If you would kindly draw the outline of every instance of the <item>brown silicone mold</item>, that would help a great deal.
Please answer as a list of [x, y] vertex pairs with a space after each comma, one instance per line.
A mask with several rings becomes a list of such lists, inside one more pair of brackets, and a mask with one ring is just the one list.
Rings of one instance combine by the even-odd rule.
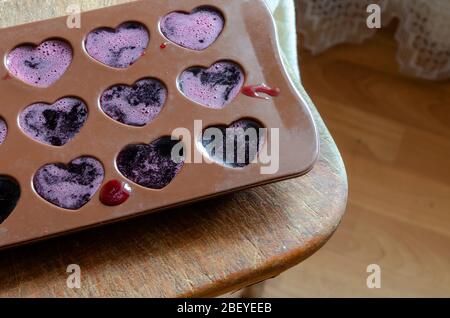
[[[0, 65], [0, 90], [1, 94], [0, 115], [8, 124], [8, 134], [0, 149], [0, 175], [10, 177], [20, 184], [21, 196], [14, 210], [0, 226], [0, 249], [84, 228], [184, 204], [240, 189], [298, 176], [308, 172], [312, 167], [318, 155], [318, 137], [312, 117], [305, 103], [290, 81], [281, 60], [272, 16], [263, 0], [241, 1], [217, 0], [206, 3], [195, 0], [177, 1], [173, 0], [136, 2], [89, 12], [82, 14], [80, 29], [68, 29], [65, 17], [0, 30], [0, 54], [5, 58], [12, 49], [24, 43], [38, 44], [48, 39], [63, 39], [71, 45], [74, 59], [62, 77], [48, 88], [33, 87], [8, 74], [5, 62]], [[147, 144], [164, 136], [170, 136], [174, 128], [183, 127], [189, 129], [194, 137], [194, 120], [202, 120], [202, 128], [220, 125], [226, 126], [243, 118], [250, 118], [268, 128], [278, 128], [280, 138], [279, 171], [275, 174], [260, 174], [261, 164], [252, 164], [237, 170], [217, 163], [185, 164], [169, 185], [159, 190], [148, 189], [128, 181], [116, 168], [116, 156], [129, 144]], [[59, 208], [41, 198], [33, 189], [33, 177], [38, 169], [49, 163], [65, 163], [82, 156], [94, 157], [102, 163], [105, 173], [103, 184], [112, 179], [129, 182], [133, 192], [127, 202], [110, 208], [99, 201], [99, 190], [87, 204], [75, 211]], [[245, 70], [245, 86], [263, 84], [280, 89], [280, 96], [264, 100], [240, 94], [228, 105], [221, 110], [209, 109], [189, 100], [180, 92], [176, 80], [182, 72], [192, 66], [210, 67], [215, 61], [233, 61]], [[89, 110], [88, 118], [79, 133], [69, 142], [61, 147], [50, 146], [29, 138], [21, 129], [18, 122], [19, 114], [28, 106], [39, 102], [51, 104], [66, 96], [73, 96], [85, 102]], [[143, 78], [155, 78], [166, 84], [167, 96], [163, 109], [153, 121], [143, 127], [131, 127], [116, 122], [104, 114], [99, 105], [99, 98], [105, 90], [117, 84], [130, 85]], [[126, 21], [135, 21], [144, 25], [150, 33], [150, 41], [145, 54], [130, 67], [125, 69], [114, 69], [94, 60], [86, 53], [83, 43], [88, 33], [95, 29], [105, 27], [115, 28]], [[195, 8], [205, 5], [212, 6], [221, 11], [225, 19], [225, 27], [216, 41], [204, 51], [193, 51], [169, 42], [159, 30], [159, 20], [172, 11], [190, 12]], [[197, 143], [193, 141], [191, 151], [203, 155]], [[270, 129], [264, 147], [271, 146]], [[161, 43], [167, 43], [163, 50]]]

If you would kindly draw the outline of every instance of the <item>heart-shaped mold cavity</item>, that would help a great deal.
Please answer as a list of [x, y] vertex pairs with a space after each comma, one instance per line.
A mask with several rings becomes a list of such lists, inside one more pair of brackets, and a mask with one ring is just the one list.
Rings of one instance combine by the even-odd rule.
[[184, 71], [180, 76], [178, 80], [179, 89], [187, 98], [204, 106], [215, 109], [221, 109], [233, 101], [233, 100], [239, 93], [244, 83], [245, 77], [242, 68], [236, 63], [229, 61], [222, 61], [214, 64], [208, 69], [201, 67], [192, 67]]
[[156, 118], [163, 108], [167, 94], [167, 90], [164, 84], [158, 80], [150, 78], [138, 81], [131, 86], [123, 85], [117, 85], [110, 88], [103, 93], [100, 99], [100, 105], [103, 111], [111, 118], [121, 123], [132, 126], [144, 126]]
[[0, 117], [0, 145], [5, 141], [7, 133], [7, 125], [5, 121]]
[[221, 12], [214, 8], [210, 7], [199, 7], [190, 13], [178, 12], [173, 12], [163, 17], [160, 23], [160, 27], [161, 31], [167, 39], [183, 47], [194, 50], [200, 51], [206, 49], [215, 42], [220, 35], [224, 27], [225, 20]]
[[120, 25], [115, 29], [105, 27], [96, 29], [88, 34], [85, 41], [85, 48], [88, 54], [94, 59], [108, 66], [116, 68], [127, 68], [136, 62], [144, 53], [149, 43], [150, 38], [149, 33], [146, 27], [140, 23], [136, 22], [127, 22]]
[[253, 162], [256, 158], [265, 141], [265, 135], [261, 124], [251, 119], [242, 119], [233, 123], [229, 126], [221, 125], [213, 126], [206, 128], [203, 132], [199, 147], [200, 146], [208, 158], [220, 164], [234, 168], [242, 168]]
[[21, 190], [19, 184], [13, 179], [9, 177], [0, 175], [0, 224], [4, 222], [14, 209], [15, 208], [20, 197]]
[[72, 161], [67, 165], [58, 163], [45, 165], [38, 170], [34, 176], [33, 181], [34, 189], [43, 199], [59, 207], [66, 209], [75, 210], [79, 209], [89, 202], [93, 196], [98, 190], [104, 179], [104, 170], [103, 166], [98, 160], [91, 157], [81, 157]]
[[77, 135], [87, 120], [88, 114], [88, 109], [84, 102], [79, 99], [71, 97], [67, 97], [59, 100], [52, 105], [44, 103], [37, 103], [29, 106], [19, 115], [19, 124], [21, 128], [29, 137], [42, 143], [54, 146], [63, 146]]
[[117, 168], [126, 178], [144, 187], [152, 189], [161, 189], [167, 186], [175, 177], [180, 171], [184, 163], [183, 153], [177, 154], [175, 159], [172, 155], [174, 149], [181, 141], [171, 139], [171, 137], [163, 137], [149, 144], [137, 144], [128, 146], [120, 152], [117, 158]]
[[26, 83], [33, 86], [44, 88], [48, 87], [55, 83], [65, 73], [72, 61], [72, 48], [66, 41], [54, 39], [45, 41], [38, 46], [31, 44], [26, 44], [18, 46], [9, 53], [6, 59], [6, 64], [9, 71], [12, 75]]

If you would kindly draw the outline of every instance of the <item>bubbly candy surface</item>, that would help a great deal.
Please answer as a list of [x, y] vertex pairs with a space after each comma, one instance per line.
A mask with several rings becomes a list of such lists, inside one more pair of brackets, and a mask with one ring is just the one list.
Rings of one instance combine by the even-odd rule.
[[8, 55], [6, 61], [8, 69], [11, 74], [24, 82], [34, 86], [45, 88], [50, 86], [54, 83], [65, 73], [72, 61], [72, 48], [68, 43], [62, 40], [48, 40], [37, 46], [29, 44], [19, 46], [12, 50]]
[[34, 188], [39, 195], [47, 201], [59, 207], [66, 209], [75, 210], [79, 209], [91, 200], [93, 196], [97, 191], [102, 183], [104, 178], [104, 169], [102, 164], [97, 160], [91, 157], [81, 157], [74, 160], [67, 165], [61, 164], [49, 164], [44, 166], [37, 171], [33, 179]]
[[180, 12], [173, 12], [168, 14], [161, 20], [160, 27], [162, 33], [171, 41], [183, 47], [194, 50], [200, 51], [209, 47], [218, 38], [224, 27], [224, 19], [222, 14], [218, 11], [214, 9], [206, 7], [201, 7], [189, 14]]
[[86, 122], [88, 115], [88, 109], [84, 102], [76, 98], [69, 97], [67, 98], [62, 98], [52, 105], [41, 103], [31, 105], [22, 112], [19, 117], [19, 124], [23, 131], [30, 137], [42, 143], [57, 146], [62, 146], [74, 138]]
[[88, 34], [85, 43], [86, 50], [91, 57], [100, 62], [111, 67], [118, 68], [127, 68], [136, 62], [144, 53], [149, 43], [150, 37], [148, 32], [145, 26], [136, 22], [128, 22], [122, 24], [115, 29], [105, 28], [100, 28], [93, 31]]
[[217, 109], [221, 109], [233, 101], [240, 92], [244, 82], [244, 73], [240, 66], [232, 62], [226, 61], [216, 63], [209, 68], [196, 67], [192, 67], [184, 71], [180, 76], [178, 80], [178, 84], [180, 89], [186, 97], [206, 107]]

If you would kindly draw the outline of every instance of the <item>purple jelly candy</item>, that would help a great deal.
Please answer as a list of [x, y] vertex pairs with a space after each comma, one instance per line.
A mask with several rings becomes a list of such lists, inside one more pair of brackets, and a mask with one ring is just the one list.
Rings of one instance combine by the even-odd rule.
[[67, 42], [60, 40], [48, 40], [37, 46], [29, 44], [18, 46], [9, 53], [6, 60], [6, 64], [10, 73], [17, 78], [28, 84], [39, 87], [45, 88], [50, 86], [54, 83], [65, 73], [72, 61], [72, 48]]
[[118, 68], [127, 68], [137, 61], [144, 53], [149, 43], [150, 36], [145, 26], [136, 22], [128, 22], [120, 25], [115, 29], [107, 28], [100, 28], [90, 32], [86, 38], [85, 45], [86, 50], [89, 55], [96, 60], [111, 67]]
[[61, 164], [49, 164], [44, 166], [37, 171], [33, 179], [34, 188], [39, 195], [47, 201], [59, 207], [66, 209], [75, 210], [79, 209], [89, 202], [92, 197], [98, 190], [104, 179], [104, 169], [101, 163], [97, 160], [91, 157], [81, 157], [74, 160], [67, 165]]
[[161, 189], [167, 186], [175, 177], [179, 172], [184, 164], [181, 152], [176, 159], [172, 157], [172, 149], [181, 142], [176, 140], [172, 140], [171, 137], [163, 137], [147, 145], [145, 144], [130, 145], [120, 152], [117, 158], [117, 166], [120, 172], [128, 179], [144, 187], [152, 189]]
[[221, 109], [230, 103], [239, 93], [244, 83], [244, 73], [240, 66], [232, 62], [224, 61], [213, 65], [208, 69], [200, 67], [192, 67], [183, 72], [180, 76], [178, 82], [179, 88], [186, 97], [206, 107], [217, 109]]
[[167, 39], [183, 47], [194, 50], [200, 51], [205, 49], [215, 42], [221, 33], [224, 27], [224, 16], [218, 11], [209, 7], [201, 7], [194, 10], [189, 14], [181, 12], [173, 12], [168, 14], [161, 20], [160, 27], [161, 31]]
[[134, 126], [143, 126], [155, 119], [163, 108], [167, 95], [167, 91], [163, 83], [155, 79], [142, 79], [131, 86], [123, 85], [119, 85], [111, 87], [102, 94], [100, 101], [100, 105], [102, 109], [109, 117], [124, 124]]
[[86, 122], [88, 115], [88, 110], [84, 102], [76, 98], [68, 97], [59, 100], [52, 105], [41, 103], [34, 104], [27, 107], [19, 116], [19, 124], [23, 131], [30, 137], [42, 143], [57, 146], [62, 146], [74, 138]]

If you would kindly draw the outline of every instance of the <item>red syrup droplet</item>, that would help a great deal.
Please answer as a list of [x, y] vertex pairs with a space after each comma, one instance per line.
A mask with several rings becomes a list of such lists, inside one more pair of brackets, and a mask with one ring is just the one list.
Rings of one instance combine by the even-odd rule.
[[165, 49], [167, 47], [167, 43], [162, 43], [160, 46], [161, 49]]
[[111, 180], [102, 187], [100, 194], [100, 200], [104, 205], [109, 206], [117, 206], [122, 204], [130, 198], [131, 188], [127, 183], [116, 180]]
[[268, 87], [265, 85], [249, 85], [251, 86], [247, 86], [243, 87], [242, 92], [245, 95], [250, 97], [264, 99], [269, 99], [266, 97], [261, 96], [257, 93], [262, 93], [268, 95], [272, 97], [277, 97], [279, 96], [281, 92], [279, 88], [272, 88]]
[[2, 78], [3, 80], [7, 80], [12, 79], [12, 76], [8, 73], [6, 73]]

